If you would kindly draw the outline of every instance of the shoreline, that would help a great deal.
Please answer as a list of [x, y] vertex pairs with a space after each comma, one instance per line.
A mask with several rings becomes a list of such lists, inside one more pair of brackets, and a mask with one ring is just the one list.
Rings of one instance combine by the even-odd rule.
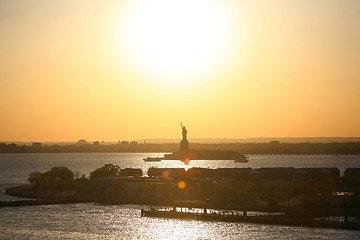
[[[139, 153], [146, 154], [144, 153], [155, 154], [159, 153], [162, 154], [166, 154], [170, 152], [168, 151], [72, 151], [60, 152], [54, 151], [50, 152], [42, 151], [35, 152], [0, 152], [0, 156], [2, 154], [82, 154], [97, 153], [101, 154], [105, 153], [117, 153], [122, 154], [122, 153], [126, 154], [131, 153]], [[359, 155], [360, 155], [360, 153], [338, 153], [340, 154], [334, 153], [244, 153], [244, 155], [249, 156], [265, 156], [263, 155], [280, 156], [284, 155], [288, 156], [295, 155], [304, 156], [308, 155], [319, 156], [332, 156], [330, 155], [338, 156]], [[196, 159], [199, 160], [224, 160], [222, 159]], [[176, 159], [162, 159], [165, 160], [178, 160]], [[228, 160], [230, 159], [225, 159]]]
[[[297, 154], [304, 155], [312, 154], [316, 155], [321, 154], [341, 155], [360, 154], [360, 142], [334, 142], [314, 143], [306, 142], [290, 143], [275, 141], [271, 141], [266, 143], [258, 143], [254, 142], [250, 143], [191, 143], [189, 147], [188, 142], [185, 142], [184, 149], [180, 149], [180, 153], [189, 150], [198, 152], [235, 151], [245, 155], [254, 154], [276, 154]], [[127, 142], [126, 144], [112, 144], [108, 145], [96, 144], [83, 144], [61, 145], [43, 145], [40, 143], [34, 143], [34, 145], [17, 145], [13, 143], [8, 144], [0, 143], [0, 153], [118, 153], [122, 152], [127, 153], [160, 153], [158, 152], [171, 153], [178, 152], [179, 148], [177, 143], [143, 144], [139, 144], [135, 142], [131, 143]]]

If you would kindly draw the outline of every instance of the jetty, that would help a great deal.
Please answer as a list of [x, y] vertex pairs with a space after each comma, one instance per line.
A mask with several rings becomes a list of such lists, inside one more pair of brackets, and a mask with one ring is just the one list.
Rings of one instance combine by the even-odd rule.
[[360, 230], [360, 222], [358, 217], [350, 220], [346, 217], [342, 218], [338, 216], [321, 216], [321, 214], [307, 214], [303, 215], [293, 214], [288, 215], [286, 212], [258, 212], [243, 210], [226, 210], [214, 209], [198, 208], [176, 207], [162, 207], [158, 208], [141, 209], [141, 217], [173, 218], [182, 219], [208, 221], [235, 222], [263, 224], [298, 226], [306, 227], [323, 228], [349, 229], [354, 230]]

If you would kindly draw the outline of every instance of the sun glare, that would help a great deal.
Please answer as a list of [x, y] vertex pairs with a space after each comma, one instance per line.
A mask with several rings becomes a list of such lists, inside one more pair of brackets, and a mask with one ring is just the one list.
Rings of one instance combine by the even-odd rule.
[[132, 2], [120, 18], [118, 36], [119, 49], [124, 60], [133, 71], [145, 78], [163, 85], [174, 85], [198, 83], [211, 76], [224, 66], [231, 52], [232, 43], [235, 39], [232, 15], [229, 7], [222, 2], [217, 0], [179, 0], [175, 1], [163, 0], [141, 0]]

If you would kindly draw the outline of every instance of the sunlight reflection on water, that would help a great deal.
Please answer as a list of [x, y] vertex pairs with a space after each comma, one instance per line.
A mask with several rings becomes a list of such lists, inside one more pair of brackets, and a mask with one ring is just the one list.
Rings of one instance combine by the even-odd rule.
[[330, 239], [356, 239], [360, 237], [360, 233], [356, 231], [325, 229], [315, 229], [299, 227], [238, 223], [232, 223], [209, 221], [186, 220], [140, 217], [140, 209], [148, 206], [123, 205], [119, 206], [105, 206], [88, 203], [84, 204], [54, 205], [11, 208], [4, 208], [0, 209], [0, 213], [2, 220], [0, 223], [0, 238], [3, 239]]

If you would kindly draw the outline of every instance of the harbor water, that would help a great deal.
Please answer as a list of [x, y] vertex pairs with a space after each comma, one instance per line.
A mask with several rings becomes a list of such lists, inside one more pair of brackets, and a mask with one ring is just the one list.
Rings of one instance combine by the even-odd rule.
[[[360, 239], [360, 231], [332, 229], [321, 229], [301, 227], [240, 223], [154, 218], [140, 217], [140, 209], [150, 206], [124, 205], [114, 205], [106, 206], [89, 203], [81, 204], [54, 205], [0, 208], [0, 239]], [[187, 168], [196, 167], [221, 168], [230, 167], [248, 167], [252, 168], [269, 167], [337, 167], [342, 174], [347, 167], [360, 167], [360, 155], [354, 155], [250, 155], [248, 163], [235, 163], [231, 161], [205, 161], [201, 160], [193, 161], [186, 165], [179, 161], [145, 162], [141, 159], [148, 157], [162, 157], [163, 153], [54, 153], [50, 154], [0, 154], [0, 201], [20, 200], [17, 198], [4, 195], [5, 188], [27, 183], [27, 178], [32, 171], [46, 171], [55, 166], [64, 166], [74, 171], [79, 178], [84, 174], [88, 176], [91, 171], [108, 163], [116, 164], [123, 168], [141, 168], [145, 176], [149, 167], [183, 167]]]

